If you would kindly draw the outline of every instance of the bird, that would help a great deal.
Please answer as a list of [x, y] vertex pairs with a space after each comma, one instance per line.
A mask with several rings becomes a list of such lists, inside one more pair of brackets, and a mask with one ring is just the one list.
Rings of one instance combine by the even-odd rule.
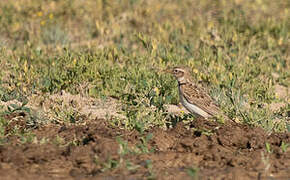
[[170, 69], [164, 70], [167, 72], [171, 74], [175, 77], [178, 82], [178, 88], [180, 101], [183, 106], [191, 113], [199, 117], [202, 117], [206, 119], [217, 117], [224, 117], [224, 119], [228, 120], [229, 118], [225, 115], [222, 112], [220, 108], [206, 91], [206, 90], [194, 82], [191, 77], [190, 69], [187, 67], [178, 66]]

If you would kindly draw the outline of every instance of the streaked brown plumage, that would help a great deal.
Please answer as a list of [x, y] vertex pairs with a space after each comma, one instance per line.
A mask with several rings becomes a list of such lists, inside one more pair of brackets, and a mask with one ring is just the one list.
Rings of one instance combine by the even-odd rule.
[[[180, 99], [182, 104], [187, 110], [196, 115], [201, 116], [205, 118], [210, 118], [222, 115], [222, 112], [218, 106], [214, 101], [207, 93], [205, 89], [201, 87], [194, 83], [192, 79], [190, 74], [190, 70], [186, 67], [176, 67], [172, 69], [174, 70], [168, 71], [175, 76], [178, 82], [178, 86]], [[227, 117], [223, 115], [227, 120], [228, 118]]]

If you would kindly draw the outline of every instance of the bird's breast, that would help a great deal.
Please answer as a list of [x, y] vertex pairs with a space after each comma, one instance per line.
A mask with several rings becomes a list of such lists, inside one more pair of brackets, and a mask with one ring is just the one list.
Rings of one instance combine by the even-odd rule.
[[183, 95], [182, 90], [181, 92], [181, 88], [179, 85], [179, 93], [180, 101], [185, 108], [190, 112], [193, 114], [204, 117], [205, 118], [211, 117], [212, 116], [205, 111], [196, 105], [187, 101], [187, 100]]

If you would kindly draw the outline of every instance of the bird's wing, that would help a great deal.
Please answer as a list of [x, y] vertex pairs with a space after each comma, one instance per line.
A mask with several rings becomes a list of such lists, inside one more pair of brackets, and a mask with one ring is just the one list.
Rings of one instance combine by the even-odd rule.
[[184, 97], [189, 103], [193, 104], [213, 116], [215, 116], [221, 113], [221, 112], [220, 108], [216, 105], [211, 97], [207, 94], [205, 90], [192, 83], [187, 83], [183, 85], [180, 85], [180, 90], [181, 90]]

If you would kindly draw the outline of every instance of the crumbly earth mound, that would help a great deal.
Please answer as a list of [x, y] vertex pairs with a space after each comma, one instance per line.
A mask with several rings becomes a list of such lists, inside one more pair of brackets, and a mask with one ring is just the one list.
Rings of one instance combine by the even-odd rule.
[[[79, 125], [52, 125], [35, 129], [36, 141], [32, 143], [20, 144], [16, 137], [9, 137], [10, 144], [0, 145], [0, 178], [5, 179], [90, 179], [190, 179], [195, 177], [201, 179], [265, 179], [269, 178], [280, 179], [290, 179], [290, 150], [284, 152], [281, 147], [281, 143], [290, 143], [290, 133], [274, 133], [268, 134], [261, 128], [233, 123], [223, 125], [202, 119], [198, 119], [192, 122], [189, 129], [181, 122], [171, 129], [167, 130], [156, 128], [142, 135], [137, 132], [130, 132], [112, 127], [103, 119], [98, 119]], [[150, 134], [154, 135], [147, 142], [143, 139]], [[265, 143], [271, 148], [266, 149]]]

